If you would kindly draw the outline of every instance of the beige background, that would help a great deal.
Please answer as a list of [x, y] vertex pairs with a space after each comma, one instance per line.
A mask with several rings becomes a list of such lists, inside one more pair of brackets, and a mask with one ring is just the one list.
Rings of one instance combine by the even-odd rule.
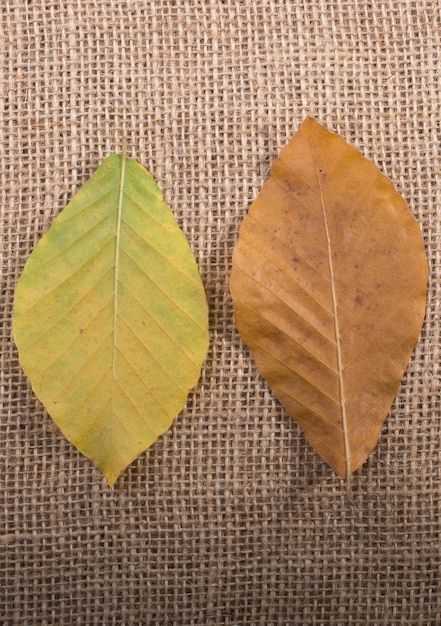
[[[306, 625], [433, 625], [441, 623], [440, 504], [441, 193], [440, 189], [441, 43], [440, 3], [436, 0], [262, 0], [156, 0], [4, 0], [0, 9], [0, 205], [2, 230], [0, 520], [0, 624]], [[298, 426], [284, 413], [258, 374], [235, 329], [228, 283], [232, 251], [241, 221], [279, 151], [309, 113], [357, 146], [389, 176], [407, 201], [423, 232], [431, 268], [426, 324], [376, 450], [354, 478], [355, 509], [347, 506], [343, 483], [311, 450]], [[124, 134], [129, 138], [129, 154], [145, 165], [157, 179], [195, 253], [209, 299], [211, 344], [201, 381], [171, 430], [133, 463], [110, 492], [101, 474], [64, 439], [33, 395], [19, 367], [10, 332], [14, 284], [39, 237], [104, 157], [119, 149]]]

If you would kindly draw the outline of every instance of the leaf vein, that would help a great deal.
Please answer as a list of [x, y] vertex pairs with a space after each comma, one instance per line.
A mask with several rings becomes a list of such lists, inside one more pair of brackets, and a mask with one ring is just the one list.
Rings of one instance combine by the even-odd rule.
[[[288, 162], [286, 161], [281, 153], [279, 156], [279, 160], [284, 164], [286, 168], [292, 175], [300, 180], [304, 186], [314, 193], [320, 199], [320, 188], [315, 188], [302, 178], [299, 173], [292, 169]], [[288, 189], [279, 181], [281, 185], [284, 188], [291, 194], [294, 195], [292, 190]], [[278, 180], [272, 174], [271, 176], [273, 179]]]
[[305, 382], [311, 387], [319, 393], [328, 399], [333, 403], [338, 406], [340, 406], [338, 401], [333, 398], [324, 390], [319, 388], [317, 384], [309, 379], [303, 374], [296, 370], [289, 364], [285, 361], [283, 361], [273, 352], [267, 348], [257, 341], [253, 340], [250, 344], [250, 348], [252, 352], [251, 345], [257, 346], [260, 350], [265, 352], [267, 354], [273, 359], [288, 369], [297, 377]]
[[[122, 385], [116, 379], [115, 384], [120, 392], [126, 399], [133, 408], [137, 415], [140, 419], [145, 425], [147, 431], [156, 439], [158, 435], [151, 427], [148, 421], [141, 410], [136, 406], [133, 400], [125, 391]], [[167, 418], [170, 418], [159, 401], [157, 401], [160, 409], [166, 414]]]
[[134, 229], [132, 225], [123, 218], [124, 225], [128, 227], [134, 234], [138, 238], [157, 255], [163, 259], [181, 275], [185, 277], [190, 283], [199, 288], [199, 283], [194, 278], [183, 271], [182, 267], [180, 267], [171, 261], [169, 257], [168, 257], [157, 248], [153, 245], [151, 241], [143, 237], [139, 232]]
[[[248, 221], [252, 221], [268, 233], [272, 237], [278, 241], [286, 248], [292, 252], [294, 250], [288, 244], [273, 231], [266, 227], [261, 221], [257, 220], [254, 214], [250, 214], [246, 217]], [[325, 276], [314, 267], [305, 257], [301, 257], [302, 261], [306, 265], [315, 273], [321, 278], [329, 285], [329, 277]], [[318, 244], [317, 245], [323, 253], [327, 252]], [[317, 243], [315, 242], [308, 238], [312, 243]], [[302, 239], [306, 238], [302, 234]]]
[[[85, 361], [82, 362], [78, 370], [70, 375], [69, 379], [65, 378], [66, 384], [62, 388], [58, 390], [57, 394], [53, 396], [53, 400], [57, 400], [61, 396], [67, 392], [65, 391], [76, 384], [76, 380], [81, 373], [89, 364], [95, 360], [97, 354], [101, 353], [103, 348], [106, 344], [111, 334], [108, 334], [88, 357]], [[102, 381], [107, 375], [105, 370], [104, 373], [98, 381], [86, 396], [81, 398], [82, 404], [85, 404], [87, 400], [92, 394], [98, 385], [100, 385]], [[46, 369], [50, 369], [57, 361], [55, 361]], [[69, 347], [65, 352], [69, 350], [70, 346]], [[46, 370], [44, 370], [43, 375]]]
[[94, 419], [87, 424], [86, 430], [81, 432], [77, 437], [71, 437], [70, 440], [72, 443], [78, 447], [81, 447], [81, 443], [86, 440], [88, 436], [92, 430], [101, 419], [103, 415], [106, 411], [108, 407], [110, 407], [111, 402], [111, 398], [106, 398], [105, 402], [99, 412], [94, 414]]
[[[290, 335], [283, 329], [274, 322], [260, 312], [252, 308], [248, 305], [241, 301], [240, 306], [247, 309], [252, 313], [258, 316], [277, 330], [286, 337], [290, 339], [294, 343], [311, 358], [319, 363], [333, 374], [338, 375], [337, 371], [320, 359], [318, 357], [314, 352], [307, 348], [291, 335]], [[334, 347], [334, 343], [327, 338], [326, 339], [323, 335], [319, 335], [323, 338]]]
[[176, 349], [184, 355], [193, 366], [198, 367], [198, 365], [194, 359], [190, 356], [184, 348], [168, 331], [149, 310], [144, 305], [130, 289], [125, 284], [125, 289], [127, 294], [142, 308], [144, 314], [152, 320], [160, 330], [165, 337], [170, 341]]
[[308, 139], [314, 159], [315, 165], [315, 170], [319, 192], [326, 235], [327, 243], [331, 291], [334, 316], [334, 327], [338, 370], [339, 374], [339, 388], [342, 426], [344, 439], [345, 461], [345, 472], [347, 484], [347, 490], [349, 498], [351, 498], [351, 460], [350, 443], [348, 429], [345, 382], [343, 376], [342, 354], [339, 317], [338, 312], [338, 303], [336, 291], [333, 262], [332, 243], [329, 227], [325, 199], [319, 174], [315, 152], [312, 142]]
[[[71, 352], [73, 346], [76, 342], [80, 340], [83, 334], [83, 333], [74, 336], [72, 341], [68, 345], [64, 346], [63, 351], [49, 364], [45, 363], [45, 367], [38, 372], [38, 378], [41, 378], [50, 369], [67, 353]], [[107, 301], [103, 307], [102, 307], [85, 328], [87, 329], [101, 314], [104, 310], [109, 304]], [[108, 333], [105, 339], [101, 343], [102, 346], [112, 334]]]
[[[94, 292], [100, 283], [104, 281], [111, 270], [107, 269], [99, 278], [96, 283], [67, 309], [63, 311], [63, 315], [51, 323], [50, 326], [44, 328], [44, 332], [38, 334], [32, 342], [26, 345], [26, 350], [32, 347], [44, 337], [50, 334], [53, 329], [68, 318], [77, 306], [88, 299]], [[108, 301], [106, 301], [102, 307], [95, 314], [92, 318], [89, 318], [87, 324], [82, 326], [83, 331], [89, 327], [102, 313], [109, 304], [111, 300], [111, 295]], [[73, 321], [75, 321], [74, 317]]]
[[294, 312], [303, 323], [330, 343], [335, 347], [335, 342], [324, 334], [303, 316], [301, 315], [286, 302], [281, 296], [276, 293], [266, 285], [262, 283], [250, 273], [245, 269], [239, 265], [236, 260], [236, 269], [237, 269], [248, 277], [260, 287], [266, 290], [267, 292], [272, 294], [277, 300], [281, 302], [283, 306]]
[[[159, 399], [154, 392], [150, 387], [145, 380], [133, 365], [127, 358], [123, 352], [118, 348], [117, 349], [118, 353], [125, 362], [130, 369], [136, 376], [146, 390], [149, 395], [154, 398], [157, 403], [159, 407], [167, 418], [171, 417], [163, 404]], [[116, 384], [121, 388], [118, 379]]]
[[263, 249], [258, 247], [254, 245], [252, 241], [243, 235], [242, 239], [247, 245], [255, 250], [260, 256], [264, 258], [281, 271], [287, 279], [297, 287], [309, 298], [319, 307], [325, 311], [328, 315], [332, 316], [332, 311], [325, 307], [322, 303], [318, 301], [314, 294], [308, 292], [305, 287], [298, 282], [286, 269], [276, 262], [275, 258], [266, 253]]
[[[108, 198], [113, 194], [118, 187], [118, 184], [104, 191], [103, 189], [104, 193], [89, 203], [76, 210], [75, 212], [60, 213], [61, 222], [64, 226], [68, 222], [82, 216], [86, 211], [89, 211], [95, 207], [105, 203]], [[113, 212], [109, 212], [104, 219], [107, 219]], [[75, 204], [78, 204], [78, 198], [75, 199]], [[114, 174], [112, 171], [112, 177]], [[67, 206], [65, 210], [66, 212]]]
[[311, 407], [306, 405], [293, 395], [292, 391], [284, 388], [280, 385], [277, 385], [281, 392], [289, 397], [302, 407], [307, 410], [307, 412], [317, 417], [324, 422], [328, 424], [340, 432], [343, 432], [343, 429], [334, 422], [330, 420], [315, 410], [311, 409]]
[[171, 302], [176, 309], [180, 310], [182, 314], [186, 317], [196, 326], [201, 329], [205, 331], [205, 328], [189, 313], [184, 309], [178, 300], [176, 300], [167, 292], [153, 279], [151, 275], [146, 272], [132, 256], [128, 253], [127, 249], [122, 248], [121, 252], [123, 252], [128, 259], [136, 266], [143, 275], [167, 300]]
[[[40, 303], [46, 298], [53, 294], [57, 289], [61, 288], [65, 288], [69, 282], [73, 279], [78, 279], [78, 275], [95, 259], [99, 257], [99, 255], [103, 253], [103, 248], [100, 248], [79, 267], [77, 269], [66, 276], [63, 277], [62, 280], [55, 285], [51, 286], [51, 288], [44, 293], [28, 307], [27, 311], [28, 315], [32, 310], [35, 307]], [[108, 267], [105, 273], [109, 272]]]
[[[120, 320], [126, 327], [144, 350], [156, 364], [161, 371], [165, 374], [166, 378], [168, 378], [181, 393], [185, 393], [188, 391], [181, 387], [177, 381], [173, 378], [167, 370], [158, 360], [154, 354], [142, 340], [138, 336], [131, 326], [127, 322], [124, 318], [120, 318]], [[121, 352], [120, 350], [117, 351]]]

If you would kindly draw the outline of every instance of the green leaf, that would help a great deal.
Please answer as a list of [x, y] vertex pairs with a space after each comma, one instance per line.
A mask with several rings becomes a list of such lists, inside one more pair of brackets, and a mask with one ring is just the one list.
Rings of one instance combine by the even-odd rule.
[[195, 260], [186, 240], [154, 179], [139, 163], [126, 157], [124, 153], [108, 157], [57, 218], [31, 254], [16, 287], [13, 332], [22, 366], [36, 394], [67, 438], [102, 471], [111, 487], [123, 469], [167, 430], [184, 405], [189, 391], [197, 382], [208, 345], [207, 303]]

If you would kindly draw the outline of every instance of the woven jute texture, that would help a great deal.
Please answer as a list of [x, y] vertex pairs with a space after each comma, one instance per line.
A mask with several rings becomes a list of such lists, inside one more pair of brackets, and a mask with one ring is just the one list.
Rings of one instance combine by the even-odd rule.
[[[441, 623], [440, 509], [441, 263], [440, 117], [441, 113], [441, 4], [436, 0], [154, 0], [4, 0], [1, 4], [0, 105], [2, 301], [1, 310], [0, 624], [5, 625], [124, 625], [128, 624], [187, 625], [433, 625]], [[348, 504], [343, 483], [308, 445], [301, 431], [273, 397], [236, 331], [228, 285], [232, 253], [242, 219], [268, 174], [271, 163], [308, 113], [355, 145], [392, 179], [422, 227], [431, 272], [425, 325], [376, 449], [354, 477], [354, 508]], [[14, 286], [33, 247], [57, 215], [105, 157], [120, 149], [123, 136], [128, 136], [128, 154], [142, 163], [157, 179], [196, 256], [209, 301], [211, 344], [200, 381], [171, 429], [133, 463], [110, 491], [102, 475], [61, 435], [33, 393], [20, 367], [11, 332]]]

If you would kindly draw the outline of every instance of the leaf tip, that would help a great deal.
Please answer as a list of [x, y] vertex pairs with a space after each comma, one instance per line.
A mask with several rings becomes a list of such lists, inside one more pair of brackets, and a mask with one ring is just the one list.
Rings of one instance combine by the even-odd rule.
[[103, 472], [104, 477], [105, 477], [110, 489], [113, 491], [114, 486], [120, 474], [116, 474], [112, 472], [107, 473]]
[[320, 123], [312, 116], [308, 113], [303, 121], [300, 126], [317, 125]]

